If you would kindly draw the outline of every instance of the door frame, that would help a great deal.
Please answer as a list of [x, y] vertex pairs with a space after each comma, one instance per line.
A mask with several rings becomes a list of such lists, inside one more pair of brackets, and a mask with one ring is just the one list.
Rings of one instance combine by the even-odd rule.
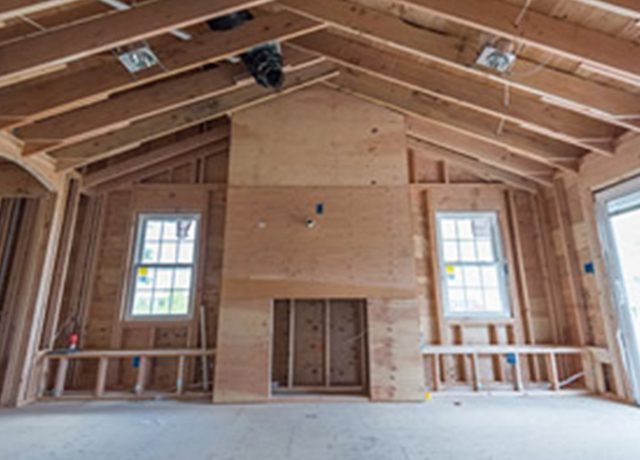
[[627, 371], [631, 386], [632, 396], [636, 404], [640, 405], [640, 331], [636, 331], [633, 322], [628, 305], [628, 300], [624, 288], [623, 274], [619, 262], [618, 248], [613, 236], [613, 231], [609, 214], [607, 207], [610, 202], [635, 192], [640, 192], [640, 176], [634, 178], [595, 193], [596, 215], [599, 236], [607, 274], [607, 281], [610, 287], [611, 300], [618, 317], [618, 329], [616, 333], [616, 337], [621, 346], [624, 367]]

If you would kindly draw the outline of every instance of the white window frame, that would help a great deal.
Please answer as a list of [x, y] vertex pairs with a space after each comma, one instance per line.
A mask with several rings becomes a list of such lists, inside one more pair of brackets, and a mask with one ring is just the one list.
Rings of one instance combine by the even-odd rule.
[[[499, 216], [497, 211], [436, 211], [436, 240], [443, 312], [444, 317], [458, 319], [467, 317], [472, 318], [494, 318], [499, 319], [512, 318], [513, 314], [509, 290], [508, 261], [504, 255]], [[471, 311], [451, 311], [449, 304], [449, 292], [447, 280], [447, 268], [450, 264], [457, 267], [472, 266], [498, 266], [498, 287], [503, 307], [501, 311], [489, 311], [485, 312]], [[473, 219], [476, 218], [488, 218], [491, 223], [491, 238], [496, 262], [459, 262], [451, 263], [445, 261], [444, 252], [443, 236], [441, 232], [441, 221], [447, 219]]]
[[[126, 298], [125, 321], [179, 321], [190, 320], [193, 316], [198, 275], [201, 222], [201, 214], [194, 212], [174, 213], [156, 212], [137, 213], [134, 243], [130, 266], [128, 293]], [[141, 267], [158, 268], [192, 268], [192, 273], [188, 309], [186, 314], [133, 314], [133, 304], [135, 296], [137, 275]], [[196, 221], [197, 225], [194, 243], [194, 257], [192, 263], [178, 263], [174, 264], [160, 263], [141, 263], [144, 247], [143, 240], [146, 223], [151, 220], [163, 220], [165, 219], [192, 219]]]

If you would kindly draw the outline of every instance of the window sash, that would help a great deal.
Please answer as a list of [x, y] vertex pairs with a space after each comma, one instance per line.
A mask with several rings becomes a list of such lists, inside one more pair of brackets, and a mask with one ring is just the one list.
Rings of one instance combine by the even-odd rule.
[[[512, 315], [508, 292], [508, 281], [507, 262], [503, 255], [498, 216], [497, 212], [436, 212], [436, 229], [437, 247], [439, 262], [440, 283], [442, 287], [442, 304], [445, 317], [481, 317], [502, 318], [511, 317]], [[446, 261], [444, 255], [444, 242], [456, 242], [459, 249], [461, 241], [477, 242], [477, 238], [460, 238], [457, 226], [457, 221], [466, 219], [472, 220], [481, 218], [490, 220], [490, 238], [494, 261]], [[486, 306], [486, 292], [497, 289], [501, 303], [501, 310], [495, 310], [475, 311], [467, 309], [463, 311], [451, 309], [450, 290], [457, 289], [463, 292], [465, 301], [468, 305], [468, 295], [470, 290], [478, 290], [482, 292], [483, 300]], [[477, 267], [481, 273], [481, 282], [479, 286], [470, 286], [464, 277], [460, 286], [450, 286], [449, 267], [459, 270]], [[488, 286], [482, 277], [482, 268], [495, 267], [497, 272], [497, 286]], [[456, 221], [456, 232], [455, 239], [448, 235], [442, 235], [442, 221], [446, 219]], [[458, 253], [458, 260], [462, 255]]]
[[[195, 298], [196, 286], [195, 276], [197, 272], [200, 232], [200, 214], [194, 213], [175, 213], [171, 214], [161, 213], [145, 213], [137, 215], [136, 237], [130, 276], [125, 319], [130, 320], [180, 320], [189, 319], [193, 314], [193, 306]], [[196, 226], [193, 240], [186, 240], [193, 243], [193, 257], [191, 263], [179, 262], [143, 262], [143, 256], [145, 248], [145, 236], [147, 232], [147, 226], [150, 221], [159, 221], [163, 223], [174, 220], [193, 220]], [[155, 283], [149, 290], [151, 294], [151, 312], [147, 314], [134, 314], [134, 305], [136, 294], [140, 291], [137, 283], [140, 269], [149, 269], [174, 270], [171, 287], [166, 289], [156, 287]], [[175, 270], [190, 270], [189, 298], [186, 313], [153, 313], [153, 300], [157, 292], [169, 291], [171, 299], [175, 291], [185, 291], [181, 288], [175, 288]], [[165, 241], [162, 234], [157, 239], [152, 240], [160, 243]]]

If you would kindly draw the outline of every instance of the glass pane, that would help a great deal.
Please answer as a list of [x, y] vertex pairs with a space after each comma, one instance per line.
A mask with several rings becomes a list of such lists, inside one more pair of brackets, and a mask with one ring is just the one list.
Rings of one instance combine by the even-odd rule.
[[455, 288], [449, 288], [448, 291], [449, 309], [453, 312], [462, 312], [467, 310], [465, 301], [464, 290]]
[[157, 263], [159, 256], [159, 244], [155, 243], [145, 243], [144, 248], [142, 254], [141, 262], [146, 263]]
[[163, 224], [164, 227], [163, 232], [163, 241], [168, 241], [166, 240], [174, 241], [178, 239], [177, 230], [177, 221], [173, 220], [165, 220]]
[[178, 262], [181, 263], [189, 263], [189, 264], [194, 262], [194, 250], [195, 246], [194, 243], [186, 242], [181, 242], [179, 246], [178, 253]]
[[157, 272], [156, 288], [161, 289], [171, 289], [173, 286], [173, 277], [174, 269], [158, 269]]
[[469, 311], [478, 312], [486, 311], [485, 307], [485, 303], [482, 289], [467, 289], [466, 293], [467, 295], [467, 308]]
[[171, 314], [183, 315], [188, 313], [189, 300], [190, 296], [190, 291], [186, 290], [175, 290], [172, 295], [172, 299]]
[[480, 267], [464, 267], [463, 270], [464, 272], [465, 286], [470, 287], [481, 287], [482, 285], [480, 271]]
[[470, 242], [464, 241], [460, 243], [461, 260], [464, 262], [474, 262], [477, 260], [476, 255], [474, 242]]
[[190, 289], [191, 285], [191, 269], [177, 269], [175, 273], [175, 288], [180, 289], [180, 288], [185, 289]]
[[160, 315], [169, 314], [170, 310], [171, 294], [171, 290], [156, 290], [154, 296], [152, 306], [152, 313]]
[[161, 233], [162, 225], [161, 221], [155, 220], [148, 220], [146, 223], [146, 232], [144, 236], [145, 241], [159, 241], [161, 237]]
[[137, 291], [134, 297], [132, 313], [135, 315], [147, 315], [151, 313], [151, 291]]
[[491, 239], [492, 219], [485, 217], [483, 218], [474, 218], [472, 225], [474, 238], [481, 240], [487, 240]]
[[177, 243], [171, 243], [163, 242], [160, 253], [160, 258], [159, 262], [164, 263], [176, 263], [177, 259]]
[[493, 311], [498, 312], [503, 310], [502, 299], [499, 291], [496, 287], [496, 289], [486, 289], [485, 291], [486, 305], [487, 311]]
[[495, 259], [493, 248], [493, 243], [489, 240], [483, 241], [477, 241], [478, 256], [478, 260], [484, 262], [493, 262]]
[[445, 241], [443, 244], [443, 248], [444, 260], [447, 262], [454, 262], [459, 261], [459, 257], [458, 246], [455, 241]]
[[464, 240], [470, 240], [474, 239], [473, 231], [472, 226], [472, 221], [469, 219], [460, 219], [457, 221], [458, 225], [458, 238]]
[[499, 278], [498, 275], [498, 266], [492, 266], [490, 267], [482, 267], [482, 271], [483, 285], [486, 287], [493, 287], [497, 288], [499, 284], [498, 283]]
[[457, 239], [456, 230], [455, 220], [451, 219], [441, 219], [441, 226], [442, 239], [449, 239], [453, 240]]

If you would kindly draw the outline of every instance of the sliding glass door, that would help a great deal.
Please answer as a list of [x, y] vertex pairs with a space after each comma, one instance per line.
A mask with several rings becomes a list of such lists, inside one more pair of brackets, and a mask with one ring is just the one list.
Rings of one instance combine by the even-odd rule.
[[601, 234], [613, 293], [619, 311], [621, 337], [627, 367], [631, 376], [635, 401], [640, 404], [640, 178], [633, 180], [607, 190], [598, 195]]

